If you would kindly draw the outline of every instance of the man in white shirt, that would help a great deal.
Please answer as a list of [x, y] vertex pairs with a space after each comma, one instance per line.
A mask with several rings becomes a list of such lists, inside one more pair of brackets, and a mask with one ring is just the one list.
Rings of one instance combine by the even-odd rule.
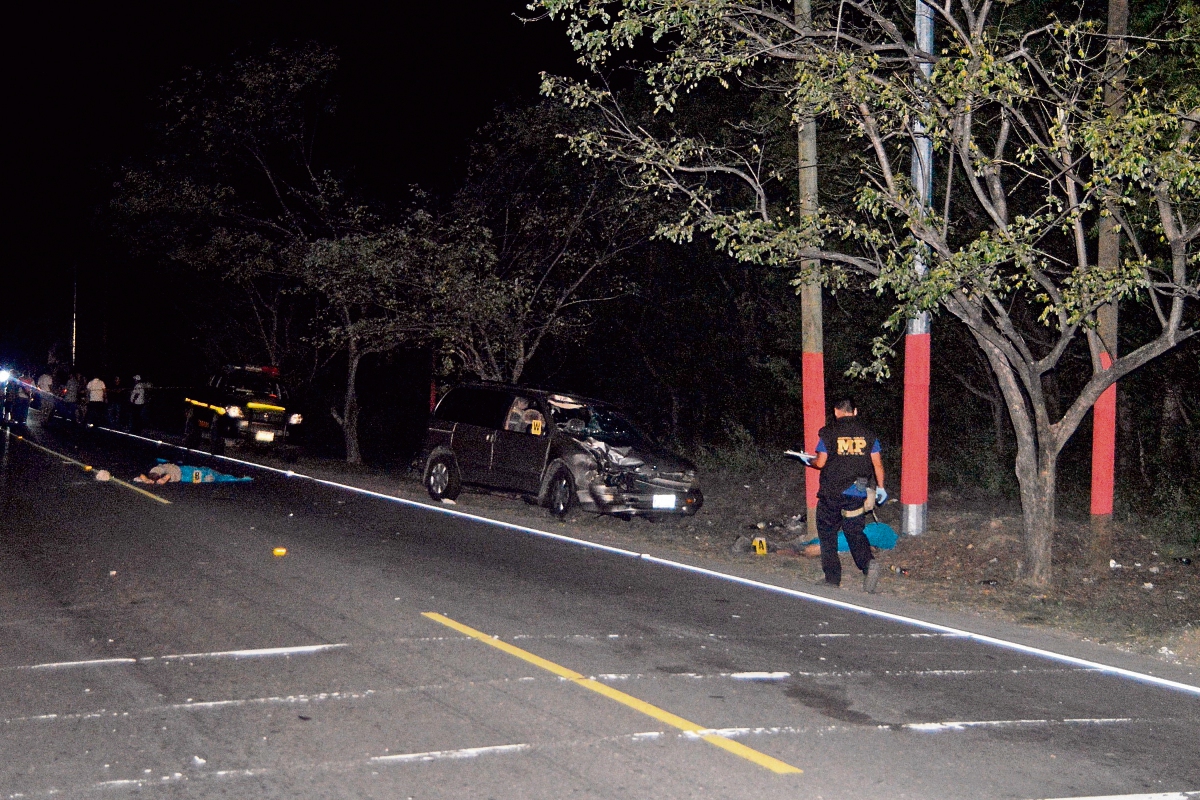
[[53, 378], [48, 372], [41, 374], [37, 381], [37, 408], [39, 409], [38, 420], [43, 423], [50, 419], [53, 413], [54, 407]]
[[97, 376], [86, 384], [87, 400], [86, 418], [89, 423], [100, 426], [107, 422], [107, 388], [104, 382]]
[[133, 375], [134, 384], [130, 396], [130, 431], [135, 434], [141, 431], [143, 425], [147, 391], [150, 382], [143, 380], [140, 375]]

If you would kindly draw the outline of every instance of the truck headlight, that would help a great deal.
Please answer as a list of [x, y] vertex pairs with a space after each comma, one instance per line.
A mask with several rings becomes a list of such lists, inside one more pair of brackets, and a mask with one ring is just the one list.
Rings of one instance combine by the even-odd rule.
[[288, 420], [288, 425], [297, 425], [302, 423], [303, 419], [302, 414], [296, 413], [290, 416]]
[[241, 418], [243, 414], [241, 408], [235, 405], [231, 405], [225, 409], [227, 415], [231, 418]]

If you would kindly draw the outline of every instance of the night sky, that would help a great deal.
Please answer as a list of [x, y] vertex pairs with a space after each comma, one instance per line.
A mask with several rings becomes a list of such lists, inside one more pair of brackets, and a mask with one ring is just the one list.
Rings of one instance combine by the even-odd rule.
[[524, 0], [459, 0], [453, 3], [380, 3], [214, 2], [205, 3], [23, 4], [9, 10], [4, 61], [8, 166], [5, 172], [5, 304], [0, 319], [0, 362], [41, 368], [52, 341], [69, 341], [73, 284], [79, 275], [80, 363], [92, 360], [91, 369], [146, 370], [135, 362], [151, 357], [112, 330], [143, 330], [147, 340], [164, 335], [155, 311], [170, 277], [128, 259], [97, 219], [121, 164], [134, 160], [148, 148], [156, 91], [188, 66], [201, 67], [221, 62], [235, 51], [261, 52], [268, 45], [314, 40], [335, 46], [341, 58], [338, 80], [339, 109], [325, 143], [328, 162], [349, 172], [351, 186], [381, 199], [399, 198], [411, 183], [438, 193], [450, 192], [462, 173], [468, 139], [499, 105], [536, 98], [539, 71], [571, 71], [574, 60], [560, 25], [548, 22], [523, 24], [514, 14], [528, 15]]

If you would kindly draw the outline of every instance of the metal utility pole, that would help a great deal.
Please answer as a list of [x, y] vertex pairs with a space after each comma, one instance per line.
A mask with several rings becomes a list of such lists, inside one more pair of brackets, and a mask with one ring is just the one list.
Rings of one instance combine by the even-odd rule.
[[76, 362], [77, 330], [77, 310], [78, 288], [78, 271], [76, 266], [74, 267], [73, 280], [72, 330], [71, 339], [71, 366], [72, 372], [75, 368]]
[[[819, 260], [804, 260], [801, 271], [811, 276], [801, 287], [802, 358], [801, 388], [804, 436], [804, 449], [815, 453], [819, 431], [825, 423], [825, 395], [824, 386], [822, 297], [819, 277]], [[798, 182], [799, 212], [803, 216], [817, 213], [817, 167], [816, 122], [812, 117], [800, 118], [798, 130]], [[816, 536], [816, 512], [819, 471], [805, 468], [807, 529], [810, 536]], [[795, 22], [802, 30], [811, 27], [811, 0], [795, 0]]]
[[[911, 535], [924, 534], [927, 525], [930, 356], [930, 317], [928, 312], [922, 312], [908, 321], [905, 342], [903, 433], [901, 475], [902, 532]], [[911, 180], [923, 210], [929, 208], [932, 194], [932, 142], [917, 120], [914, 124], [914, 143], [911, 170]], [[932, 55], [934, 51], [934, 29], [933, 8], [924, 0], [917, 0], [915, 22], [916, 44], [918, 51]], [[914, 264], [919, 279], [925, 275], [926, 263], [919, 247]], [[919, 65], [923, 78], [926, 82], [932, 73], [932, 64], [927, 62]]]
[[[1115, 452], [1117, 401], [1117, 388], [1115, 383], [1104, 391], [1093, 407], [1093, 426], [1091, 492], [1091, 559], [1096, 568], [1107, 564], [1113, 545], [1112, 519], [1115, 477]], [[1109, 52], [1106, 69], [1108, 74], [1104, 90], [1104, 103], [1110, 115], [1118, 117], [1124, 110], [1125, 50], [1124, 37], [1128, 34], [1129, 0], [1109, 0], [1108, 15]], [[1107, 370], [1117, 356], [1118, 322], [1118, 306], [1114, 302], [1097, 310], [1097, 336], [1099, 340], [1099, 367]], [[1120, 233], [1114, 228], [1114, 217], [1110, 214], [1101, 217], [1098, 242], [1098, 265], [1101, 269], [1116, 270], [1120, 264]]]

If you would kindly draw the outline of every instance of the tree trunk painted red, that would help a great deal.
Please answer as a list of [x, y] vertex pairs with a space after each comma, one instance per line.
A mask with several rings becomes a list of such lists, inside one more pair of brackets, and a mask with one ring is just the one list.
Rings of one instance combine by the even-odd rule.
[[[1093, 408], [1093, 430], [1091, 484], [1091, 515], [1111, 515], [1113, 511], [1115, 450], [1116, 412], [1116, 397], [1117, 387], [1115, 383], [1103, 392]], [[1100, 357], [1104, 370], [1111, 366], [1111, 359], [1107, 353], [1101, 353]]]

